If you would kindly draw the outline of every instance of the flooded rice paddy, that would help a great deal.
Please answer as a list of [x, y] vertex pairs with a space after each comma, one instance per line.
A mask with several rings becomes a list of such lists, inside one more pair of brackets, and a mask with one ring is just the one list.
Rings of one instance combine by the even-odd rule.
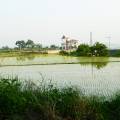
[[9, 57], [0, 57], [0, 76], [3, 77], [13, 77], [17, 76], [22, 80], [31, 80], [35, 83], [37, 84], [44, 79], [44, 83], [47, 84], [51, 81], [54, 85], [61, 88], [62, 87], [67, 87], [72, 86], [76, 87], [80, 89], [87, 94], [103, 95], [107, 96], [112, 94], [120, 90], [120, 58], [108, 58], [100, 57], [102, 58], [96, 57], [91, 58], [89, 57], [68, 57], [56, 55], [25, 55], [27, 56]]

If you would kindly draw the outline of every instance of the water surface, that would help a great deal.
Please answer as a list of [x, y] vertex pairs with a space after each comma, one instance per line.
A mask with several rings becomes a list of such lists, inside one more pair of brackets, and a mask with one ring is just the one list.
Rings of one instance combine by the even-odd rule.
[[[75, 86], [77, 87], [87, 94], [92, 94], [103, 95], [107, 96], [112, 94], [119, 90], [120, 90], [120, 58], [100, 58], [76, 57], [67, 57], [56, 55], [44, 55], [46, 56], [37, 55], [37, 56], [11, 57], [4, 57], [0, 58], [0, 65], [1, 65], [0, 69], [0, 73], [2, 77], [14, 76], [18, 76], [20, 79], [25, 80], [31, 80], [36, 83], [38, 84], [38, 80], [41, 81], [41, 77], [43, 76], [45, 80], [45, 84], [46, 84], [51, 80], [57, 86], [61, 88], [62, 87], [71, 86]], [[70, 64], [70, 63], [74, 63], [75, 64]]]

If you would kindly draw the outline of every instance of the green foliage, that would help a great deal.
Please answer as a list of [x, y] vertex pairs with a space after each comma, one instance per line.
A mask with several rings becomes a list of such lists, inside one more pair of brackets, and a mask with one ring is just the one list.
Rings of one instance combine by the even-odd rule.
[[118, 92], [115, 97], [112, 98], [108, 100], [101, 98], [103, 97], [98, 97], [94, 96], [88, 97], [83, 94], [78, 90], [74, 88], [66, 88], [60, 89], [56, 88], [51, 84], [47, 87], [41, 83], [41, 85], [37, 86], [31, 83], [21, 83], [17, 78], [13, 79], [2, 79], [1, 77], [0, 84], [0, 120], [119, 120], [120, 116], [120, 93]]
[[116, 54], [117, 57], [120, 57], [120, 50], [118, 50]]
[[97, 56], [108, 56], [108, 50], [106, 46], [107, 45], [105, 45], [101, 43], [97, 42], [91, 47], [91, 51], [92, 55]]
[[26, 47], [31, 48], [35, 47], [33, 46], [35, 45], [33, 41], [29, 39], [28, 41], [27, 39], [26, 46]]
[[7, 51], [11, 49], [7, 46], [4, 46], [3, 45], [2, 50], [6, 50]]
[[35, 48], [40, 51], [42, 48], [42, 44], [35, 44]]
[[112, 50], [110, 51], [110, 55], [114, 57], [120, 57], [120, 49], [115, 49], [117, 50]]
[[80, 44], [82, 45], [79, 45], [77, 51], [76, 49], [76, 54], [79, 56], [89, 56], [90, 54], [90, 49], [89, 45], [84, 44]]
[[28, 41], [27, 39], [26, 43], [24, 40], [16, 41], [15, 45], [16, 44], [18, 46], [18, 48], [15, 48], [14, 49], [13, 51], [18, 50], [19, 47], [19, 49], [19, 50], [26, 51], [33, 51], [31, 52], [35, 51], [39, 51], [39, 52], [43, 50], [42, 44], [35, 44], [34, 41], [33, 41], [29, 39]]
[[26, 46], [26, 44], [24, 40], [19, 40], [21, 41], [16, 41], [16, 43], [15, 43], [19, 48], [20, 49], [27, 47]]
[[83, 44], [79, 45], [77, 50], [76, 51], [76, 55], [79, 56], [108, 56], [108, 50], [106, 46], [107, 45], [105, 45], [101, 43], [97, 42], [92, 46], [90, 47], [89, 45], [85, 44]]

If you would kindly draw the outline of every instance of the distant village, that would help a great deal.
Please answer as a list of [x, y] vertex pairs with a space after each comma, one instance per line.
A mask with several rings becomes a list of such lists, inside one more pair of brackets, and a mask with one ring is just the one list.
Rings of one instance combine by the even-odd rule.
[[[17, 40], [15, 43], [15, 47], [13, 48], [9, 48], [9, 46], [2, 46], [4, 47], [0, 48], [0, 52], [11, 52], [13, 51], [28, 52], [45, 53], [52, 54], [60, 53], [60, 51], [64, 51], [70, 53], [71, 53], [79, 49], [80, 53], [81, 51], [85, 52], [87, 50], [80, 50], [83, 49], [87, 49], [87, 46], [90, 51], [94, 51], [92, 53], [88, 51], [87, 55], [90, 54], [88, 55], [92, 54], [92, 55], [96, 54], [98, 50], [96, 49], [99, 49], [95, 46], [98, 45], [98, 46], [100, 45], [102, 50], [103, 50], [102, 46], [106, 47], [106, 51], [107, 50], [109, 51], [109, 55], [114, 56], [118, 56], [120, 54], [119, 49], [110, 49], [110, 43], [109, 41], [109, 46], [106, 46], [105, 44], [97, 42], [93, 44], [92, 39], [92, 31], [90, 34], [90, 43], [89, 45], [87, 44], [80, 43], [80, 41], [73, 38], [67, 37], [69, 36], [63, 35], [61, 38], [61, 44], [62, 45], [58, 46], [54, 44], [53, 44], [49, 46], [44, 46], [40, 43], [36, 43], [32, 40], [28, 39], [29, 40]], [[93, 47], [94, 45], [94, 49]], [[84, 48], [81, 48], [82, 47]]]

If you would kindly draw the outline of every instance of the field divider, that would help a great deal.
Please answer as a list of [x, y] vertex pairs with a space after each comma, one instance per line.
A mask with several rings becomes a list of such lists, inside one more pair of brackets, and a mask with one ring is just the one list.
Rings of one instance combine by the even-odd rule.
[[44, 65], [60, 65], [64, 64], [62, 65], [67, 64], [80, 64], [87, 63], [85, 64], [90, 64], [94, 63], [92, 64], [97, 63], [107, 63], [116, 62], [120, 62], [120, 61], [103, 61], [95, 62], [97, 61], [91, 62], [92, 61], [88, 62], [69, 62], [63, 63], [65, 62], [61, 63], [47, 63], [33, 64], [19, 64], [13, 65], [15, 64], [8, 65], [10, 64], [6, 65], [0, 65], [0, 67], [4, 67], [17, 66], [31, 66]]

